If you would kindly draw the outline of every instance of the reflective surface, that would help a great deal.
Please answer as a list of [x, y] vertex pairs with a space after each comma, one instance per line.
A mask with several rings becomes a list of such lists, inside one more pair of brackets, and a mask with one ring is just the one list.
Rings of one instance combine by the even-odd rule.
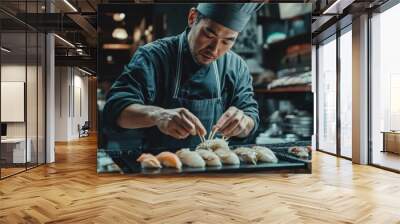
[[25, 32], [3, 32], [1, 35], [1, 45], [10, 51], [1, 51], [1, 99], [1, 123], [6, 125], [6, 133], [2, 133], [1, 148], [2, 168], [1, 173], [2, 178], [25, 170], [27, 165], [26, 162], [30, 163], [32, 154], [32, 138], [27, 139], [27, 126], [25, 114], [26, 110], [26, 82], [28, 66], [26, 62], [28, 54], [26, 46], [27, 37]]
[[319, 123], [318, 121], [319, 129], [319, 133], [318, 138], [319, 149], [332, 153], [336, 153], [336, 136], [337, 131], [336, 124], [336, 93], [337, 95], [336, 86], [336, 40], [334, 37], [331, 41], [325, 44], [321, 45], [318, 49], [318, 86], [317, 94], [318, 94], [318, 109]]
[[0, 44], [2, 48], [0, 61], [1, 73], [1, 111], [2, 113], [1, 122], [4, 127], [2, 131], [2, 142], [0, 146], [0, 179], [36, 166], [45, 162], [45, 60], [46, 56], [45, 49], [45, 35], [35, 28], [21, 22], [28, 15], [24, 12], [33, 13], [40, 13], [44, 12], [44, 1], [1, 1], [0, 7], [11, 12], [19, 12], [13, 17], [1, 10], [0, 15]]
[[[399, 29], [393, 27], [398, 27], [398, 22], [400, 19], [400, 5], [397, 5], [379, 14], [375, 14], [371, 20], [372, 38], [372, 52], [371, 56], [372, 62], [371, 87], [371, 119], [372, 123], [371, 127], [372, 147], [372, 163], [381, 166], [396, 170], [400, 170], [400, 155], [395, 153], [387, 152], [382, 152], [384, 148], [384, 137], [382, 132], [388, 132], [394, 130], [400, 130], [400, 102], [399, 98], [400, 92], [400, 77], [399, 58], [398, 54], [400, 50], [398, 42], [400, 35]], [[396, 145], [398, 149], [400, 145]]]
[[[277, 144], [275, 145], [262, 145], [266, 146], [272, 150], [278, 159], [278, 163], [262, 163], [260, 162], [255, 165], [251, 164], [246, 164], [242, 162], [240, 165], [223, 165], [219, 167], [215, 167], [193, 168], [185, 166], [181, 169], [165, 168], [142, 168], [138, 162], [136, 162], [138, 155], [135, 151], [125, 150], [104, 150], [100, 149], [97, 154], [97, 172], [102, 173], [115, 172], [119, 172], [127, 174], [131, 173], [146, 174], [172, 174], [195, 173], [207, 173], [220, 172], [224, 173], [245, 172], [277, 171], [284, 172], [296, 172], [307, 173], [311, 172], [311, 155], [307, 158], [300, 158], [292, 154], [288, 153], [289, 144]], [[147, 153], [151, 153], [156, 155], [165, 149], [153, 149]], [[305, 146], [310, 145], [310, 142], [296, 142], [295, 146]], [[229, 148], [234, 149], [240, 146], [232, 146]], [[178, 150], [169, 150], [168, 151], [174, 152]], [[247, 146], [255, 146], [253, 145], [244, 145]]]
[[352, 159], [352, 31], [350, 30], [342, 35], [340, 38], [340, 123], [340, 150], [341, 155]]

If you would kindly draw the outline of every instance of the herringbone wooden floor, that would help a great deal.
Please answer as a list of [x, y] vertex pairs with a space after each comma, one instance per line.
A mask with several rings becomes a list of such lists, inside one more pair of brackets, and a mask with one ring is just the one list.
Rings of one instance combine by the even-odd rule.
[[96, 175], [96, 139], [92, 137], [79, 141], [57, 145], [57, 163], [43, 166], [4, 180], [0, 182], [0, 223], [175, 223], [337, 223], [400, 223], [400, 175], [368, 166], [353, 165], [352, 162], [314, 151], [313, 174], [247, 174], [174, 176], [153, 178], [149, 177], [137, 177], [118, 175]]

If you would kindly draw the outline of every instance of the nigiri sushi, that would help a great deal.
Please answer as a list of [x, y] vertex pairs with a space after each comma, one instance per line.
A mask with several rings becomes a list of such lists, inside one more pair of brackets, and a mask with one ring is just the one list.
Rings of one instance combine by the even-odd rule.
[[157, 159], [156, 157], [151, 154], [145, 153], [144, 153], [140, 155], [140, 156], [137, 160], [137, 162], [140, 162], [143, 169], [144, 168], [160, 168], [162, 167], [160, 163]]
[[223, 164], [232, 165], [236, 165], [240, 164], [240, 161], [238, 157], [235, 153], [228, 149], [223, 148], [219, 148], [213, 152], [215, 152], [215, 153], [220, 159], [222, 163]]
[[206, 163], [198, 153], [194, 151], [190, 151], [187, 147], [176, 152], [176, 154], [182, 162], [185, 165], [191, 167], [200, 168], [205, 167]]
[[157, 155], [156, 158], [160, 161], [163, 166], [168, 167], [180, 169], [182, 168], [182, 163], [178, 157], [178, 156], [171, 152], [165, 151], [166, 152], [162, 152]]
[[308, 158], [309, 156], [310, 151], [311, 153], [311, 147], [290, 147], [288, 150], [288, 152], [302, 158]]
[[214, 151], [218, 149], [218, 148], [222, 148], [229, 149], [228, 142], [224, 140], [219, 138], [214, 138], [216, 139], [210, 139], [203, 142], [199, 144], [196, 148], [197, 149], [203, 149], [212, 150]]
[[202, 157], [205, 162], [207, 166], [222, 166], [222, 164], [219, 157], [213, 152], [209, 150], [203, 149], [196, 149], [196, 152]]
[[257, 160], [263, 162], [273, 163], [277, 163], [278, 161], [278, 159], [272, 150], [266, 147], [260, 146], [254, 146], [252, 149], [256, 152], [257, 156]]
[[256, 165], [257, 163], [257, 155], [256, 151], [251, 148], [245, 147], [240, 147], [234, 150], [233, 151], [238, 155], [240, 160], [246, 163], [250, 163]]

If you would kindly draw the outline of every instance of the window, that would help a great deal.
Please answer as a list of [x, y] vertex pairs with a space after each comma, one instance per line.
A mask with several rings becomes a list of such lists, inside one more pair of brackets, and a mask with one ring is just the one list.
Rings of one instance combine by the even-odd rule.
[[[13, 17], [0, 11], [0, 45], [1, 49], [0, 56], [0, 84], [1, 94], [0, 102], [2, 132], [1, 134], [2, 138], [0, 146], [0, 178], [4, 178], [11, 175], [18, 173], [45, 163], [45, 62], [46, 58], [45, 45], [46, 43], [45, 34], [17, 20]], [[6, 2], [1, 1], [0, 6], [18, 6], [21, 11], [20, 17], [24, 12], [31, 13], [40, 13], [44, 1], [24, 2], [14, 2], [10, 1]]]
[[[395, 153], [400, 153], [400, 134], [390, 133], [393, 130], [400, 130], [400, 102], [399, 98], [400, 92], [400, 74], [399, 59], [400, 45], [397, 43], [400, 38], [400, 31], [396, 28], [400, 19], [400, 6], [399, 4], [379, 14], [375, 14], [371, 20], [372, 37], [371, 50], [372, 69], [371, 74], [371, 119], [372, 161], [373, 164], [387, 167], [393, 169], [400, 170], [400, 155]], [[393, 150], [385, 146], [385, 142], [389, 144], [395, 143]], [[384, 140], [384, 135], [392, 135], [390, 142]]]
[[340, 37], [340, 154], [345, 157], [352, 158], [352, 38], [351, 25], [349, 29], [342, 31], [344, 32]]
[[325, 43], [319, 46], [318, 51], [318, 99], [318, 112], [319, 116], [318, 129], [318, 148], [321, 150], [332, 153], [336, 153], [336, 134], [337, 130], [336, 125], [336, 65], [336, 40], [334, 35]]

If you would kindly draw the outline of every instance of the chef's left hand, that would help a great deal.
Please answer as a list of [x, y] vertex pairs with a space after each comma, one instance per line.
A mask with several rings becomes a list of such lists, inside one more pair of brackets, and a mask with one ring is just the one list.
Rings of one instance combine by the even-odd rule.
[[223, 134], [224, 136], [229, 137], [237, 136], [238, 137], [247, 137], [251, 131], [254, 127], [254, 123], [253, 119], [246, 115], [245, 115], [243, 111], [233, 106], [231, 106], [221, 117], [213, 128], [213, 131], [217, 131]]

